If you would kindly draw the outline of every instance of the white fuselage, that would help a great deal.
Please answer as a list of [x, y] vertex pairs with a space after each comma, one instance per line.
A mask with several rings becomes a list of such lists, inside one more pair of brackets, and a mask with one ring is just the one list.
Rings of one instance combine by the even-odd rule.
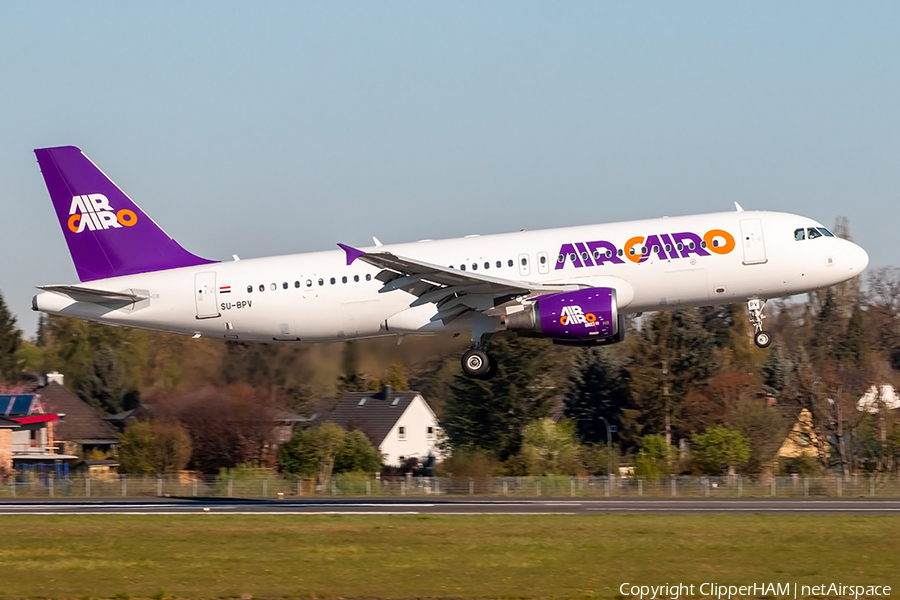
[[[806, 217], [774, 212], [738, 211], [719, 213], [398, 244], [367, 249], [511, 280], [535, 283], [617, 287], [620, 312], [629, 313], [793, 295], [839, 283], [860, 274], [869, 261], [864, 249], [849, 241], [824, 235], [811, 239], [795, 240], [795, 230], [822, 226]], [[379, 293], [383, 283], [375, 278], [380, 270], [359, 260], [348, 266], [344, 250], [335, 250], [219, 263], [91, 281], [83, 285], [112, 292], [135, 291], [150, 298], [124, 306], [79, 302], [58, 293], [44, 292], [34, 298], [36, 310], [113, 324], [222, 339], [317, 342], [389, 335], [469, 331], [471, 327], [465, 316], [447, 324], [431, 320], [438, 310], [434, 303], [410, 308], [415, 296], [401, 290]], [[709, 240], [690, 251], [688, 239]], [[694, 233], [694, 239], [675, 234]]]

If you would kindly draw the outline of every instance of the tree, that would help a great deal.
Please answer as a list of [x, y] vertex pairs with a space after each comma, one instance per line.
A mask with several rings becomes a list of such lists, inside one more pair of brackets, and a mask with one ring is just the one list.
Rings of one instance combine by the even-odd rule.
[[112, 348], [104, 347], [99, 350], [94, 359], [92, 369], [83, 377], [75, 383], [74, 390], [79, 397], [100, 410], [104, 414], [113, 414], [134, 408], [138, 405], [138, 392], [130, 386], [120, 362]]
[[364, 472], [372, 473], [379, 471], [382, 467], [384, 458], [382, 453], [375, 447], [363, 432], [356, 430], [347, 433], [341, 446], [335, 456], [333, 473]]
[[757, 400], [746, 399], [740, 402], [734, 410], [728, 415], [728, 426], [743, 435], [749, 444], [750, 456], [745, 466], [745, 470], [750, 473], [759, 473], [769, 466], [780, 446], [784, 441], [788, 431], [789, 425], [781, 414]]
[[20, 374], [20, 363], [19, 350], [22, 339], [21, 331], [16, 327], [16, 320], [8, 308], [1, 293], [0, 296], [0, 382], [13, 383], [18, 381]]
[[527, 425], [523, 433], [522, 446], [520, 455], [528, 475], [541, 475], [556, 474], [575, 475], [582, 470], [579, 459], [581, 450], [574, 424], [567, 420], [556, 422], [549, 418], [542, 418]]
[[120, 466], [123, 472], [141, 474], [158, 474], [175, 473], [185, 468], [191, 458], [191, 441], [187, 430], [175, 421], [168, 420], [164, 421], [131, 421], [120, 436], [119, 458]]
[[721, 426], [715, 426], [701, 434], [697, 434], [692, 437], [692, 454], [697, 462], [705, 472], [713, 474], [720, 474], [733, 471], [747, 463], [750, 458], [750, 448], [746, 439], [740, 433]]
[[650, 480], [659, 479], [662, 475], [674, 472], [675, 460], [677, 453], [676, 449], [668, 443], [663, 435], [657, 434], [651, 434], [640, 438], [641, 447], [635, 459], [635, 475]]
[[671, 444], [674, 433], [678, 431], [684, 398], [691, 389], [706, 382], [720, 367], [712, 335], [701, 327], [697, 313], [691, 309], [656, 313], [641, 331], [638, 342], [633, 349], [630, 370], [632, 379], [630, 407], [623, 414], [625, 427], [634, 438], [646, 431], [664, 433], [667, 443]]
[[250, 464], [264, 466], [274, 464], [273, 449], [275, 445], [275, 421], [268, 391], [238, 384], [230, 386], [209, 386], [192, 390], [173, 392], [160, 392], [149, 397], [144, 404], [153, 406], [157, 414], [176, 419], [187, 428], [193, 443], [191, 462], [194, 469], [210, 474], [242, 464]]
[[[309, 477], [317, 477], [320, 483], [327, 484], [331, 477], [337, 457], [345, 443], [346, 432], [336, 424], [328, 422], [316, 427], [307, 428], [297, 431], [288, 442], [282, 445], [278, 455], [278, 462], [281, 472]], [[353, 443], [359, 443], [358, 439]]]
[[606, 425], [600, 417], [606, 418], [608, 424], [621, 428], [620, 411], [627, 406], [630, 396], [630, 374], [622, 359], [617, 355], [605, 348], [587, 348], [579, 351], [569, 379], [570, 386], [564, 400], [564, 415], [574, 421], [579, 438], [585, 443], [606, 443], [607, 439]]
[[451, 386], [452, 394], [445, 404], [441, 425], [454, 452], [463, 449], [480, 449], [491, 453], [502, 461], [519, 453], [524, 427], [532, 421], [549, 416], [550, 402], [556, 390], [548, 374], [556, 367], [549, 346], [546, 342], [497, 336], [492, 344], [492, 353], [498, 362], [498, 372], [494, 378], [486, 381], [470, 378], [460, 373], [455, 376]]

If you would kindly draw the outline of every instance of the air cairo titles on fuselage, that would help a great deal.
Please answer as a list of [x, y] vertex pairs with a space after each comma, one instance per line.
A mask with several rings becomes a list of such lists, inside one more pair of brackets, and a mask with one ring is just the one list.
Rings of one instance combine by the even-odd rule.
[[568, 263], [577, 268], [613, 264], [625, 264], [625, 259], [637, 264], [647, 261], [653, 253], [661, 260], [687, 258], [692, 255], [701, 256], [708, 256], [712, 253], [722, 255], [732, 252], [736, 246], [735, 238], [732, 234], [722, 229], [711, 229], [702, 236], [691, 232], [665, 233], [646, 236], [636, 236], [629, 239], [620, 251], [612, 242], [603, 240], [583, 242], [563, 243], [560, 248], [555, 270], [563, 269]]

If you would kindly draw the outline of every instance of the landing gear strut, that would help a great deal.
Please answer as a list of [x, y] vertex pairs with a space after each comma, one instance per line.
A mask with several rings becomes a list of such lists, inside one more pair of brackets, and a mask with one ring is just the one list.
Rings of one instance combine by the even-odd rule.
[[751, 324], [754, 329], [754, 340], [756, 345], [761, 348], [767, 348], [771, 343], [771, 337], [769, 333], [763, 330], [762, 322], [765, 317], [763, 310], [767, 301], [763, 299], [752, 299], [748, 301], [748, 308], [750, 315], [749, 319]]

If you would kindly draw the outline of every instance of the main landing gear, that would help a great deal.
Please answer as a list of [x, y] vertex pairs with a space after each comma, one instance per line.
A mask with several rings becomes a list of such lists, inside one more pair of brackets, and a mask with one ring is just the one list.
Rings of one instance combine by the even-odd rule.
[[754, 329], [754, 340], [756, 345], [760, 348], [767, 348], [771, 343], [771, 337], [769, 333], [763, 330], [762, 323], [763, 319], [767, 317], [762, 313], [767, 300], [762, 299], [752, 299], [748, 301], [748, 308], [750, 315], [750, 322]]
[[461, 361], [463, 371], [469, 376], [476, 379], [487, 380], [492, 378], [496, 375], [498, 364], [495, 358], [486, 351], [487, 343], [474, 346], [463, 354]]

